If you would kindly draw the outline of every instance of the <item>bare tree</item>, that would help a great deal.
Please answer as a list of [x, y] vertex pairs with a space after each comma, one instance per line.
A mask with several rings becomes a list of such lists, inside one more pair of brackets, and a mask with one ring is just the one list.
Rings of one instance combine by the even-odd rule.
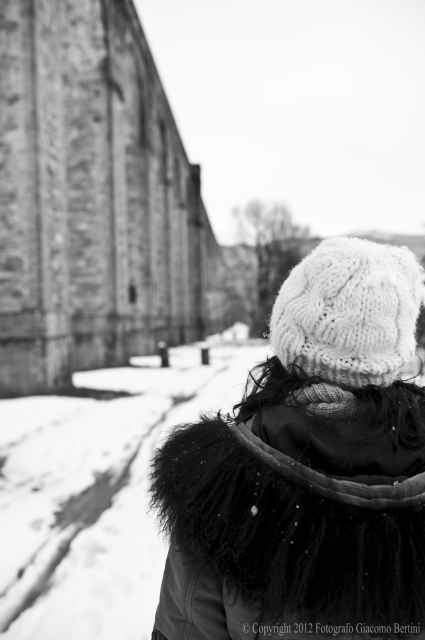
[[[421, 308], [417, 322], [416, 329], [416, 339], [418, 346], [425, 348], [425, 303]], [[423, 256], [421, 260], [421, 264], [425, 269], [425, 256]], [[424, 365], [425, 367], [425, 362]]]
[[252, 327], [256, 312], [256, 293], [255, 295], [257, 276], [257, 266], [256, 257], [252, 246], [241, 244], [222, 247], [222, 261], [220, 265], [220, 286], [223, 296], [221, 312], [224, 318], [225, 325], [229, 327], [238, 322], [242, 322]]
[[[251, 279], [249, 283], [245, 283], [244, 289], [250, 297], [249, 306], [251, 310], [251, 335], [262, 336], [267, 330], [269, 317], [274, 300], [280, 287], [292, 268], [299, 262], [302, 256], [301, 249], [302, 241], [308, 237], [308, 228], [298, 226], [293, 223], [291, 214], [285, 206], [279, 203], [267, 204], [257, 201], [252, 201], [244, 209], [235, 209], [234, 214], [237, 221], [240, 243], [248, 252], [252, 254], [254, 267], [247, 274]], [[246, 279], [246, 270], [242, 263], [238, 278]]]

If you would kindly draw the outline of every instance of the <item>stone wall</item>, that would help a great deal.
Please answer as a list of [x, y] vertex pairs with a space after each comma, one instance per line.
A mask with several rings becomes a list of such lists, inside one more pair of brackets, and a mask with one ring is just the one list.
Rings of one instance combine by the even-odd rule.
[[66, 384], [70, 381], [70, 337], [67, 245], [67, 216], [65, 194], [65, 179], [61, 68], [60, 9], [54, 0], [38, 0], [36, 8], [31, 0], [7, 1], [0, 6], [0, 190], [0, 256], [0, 386], [3, 394], [37, 391]]
[[201, 199], [199, 167], [189, 163], [137, 15], [131, 0], [3, 0], [0, 4], [0, 396], [40, 392], [70, 384], [72, 370], [126, 364], [132, 355], [154, 353], [159, 339], [174, 344], [201, 339], [208, 330], [220, 326], [219, 316], [209, 317], [216, 285], [214, 273], [221, 256]]

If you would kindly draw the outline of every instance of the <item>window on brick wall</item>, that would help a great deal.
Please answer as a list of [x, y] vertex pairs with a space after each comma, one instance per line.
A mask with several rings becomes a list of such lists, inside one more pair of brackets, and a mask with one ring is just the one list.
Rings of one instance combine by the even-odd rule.
[[135, 304], [137, 301], [137, 291], [136, 286], [132, 283], [131, 283], [128, 288], [128, 292], [129, 302], [131, 304]]
[[143, 104], [140, 104], [139, 121], [139, 142], [140, 146], [145, 147], [146, 145], [146, 123], [145, 110]]
[[174, 156], [174, 176], [175, 188], [176, 198], [180, 204], [182, 199], [181, 186], [181, 181], [180, 166], [179, 161], [177, 156]]
[[165, 126], [161, 120], [159, 125], [160, 131], [160, 139], [161, 151], [160, 155], [161, 163], [161, 180], [166, 186], [167, 182], [167, 146]]

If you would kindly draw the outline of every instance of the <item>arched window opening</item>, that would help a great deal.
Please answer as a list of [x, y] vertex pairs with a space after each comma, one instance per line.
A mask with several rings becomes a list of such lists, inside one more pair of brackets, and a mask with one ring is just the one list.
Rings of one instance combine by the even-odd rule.
[[128, 291], [129, 303], [131, 304], [135, 304], [137, 301], [137, 289], [133, 282], [129, 284]]
[[168, 162], [167, 153], [167, 146], [165, 126], [161, 120], [159, 125], [160, 129], [160, 135], [161, 155], [160, 159], [161, 165], [161, 180], [164, 185], [168, 184], [167, 183], [167, 166]]

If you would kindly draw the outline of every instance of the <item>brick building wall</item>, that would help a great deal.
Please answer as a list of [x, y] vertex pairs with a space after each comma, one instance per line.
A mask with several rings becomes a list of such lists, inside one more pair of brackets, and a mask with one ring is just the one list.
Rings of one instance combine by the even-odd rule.
[[0, 287], [0, 386], [4, 395], [14, 390], [24, 393], [65, 384], [70, 381], [70, 336], [67, 246], [67, 216], [65, 194], [65, 148], [64, 143], [61, 68], [57, 61], [61, 58], [60, 13], [57, 3], [52, 0], [38, 0], [36, 9], [30, 0], [15, 1], [7, 0], [0, 6]]
[[40, 392], [69, 384], [73, 370], [126, 364], [130, 356], [155, 352], [158, 339], [174, 344], [201, 339], [207, 330], [220, 325], [220, 317], [209, 317], [216, 284], [215, 275], [220, 253], [201, 199], [199, 166], [189, 163], [137, 15], [131, 0], [2, 0], [0, 7], [0, 396]]

